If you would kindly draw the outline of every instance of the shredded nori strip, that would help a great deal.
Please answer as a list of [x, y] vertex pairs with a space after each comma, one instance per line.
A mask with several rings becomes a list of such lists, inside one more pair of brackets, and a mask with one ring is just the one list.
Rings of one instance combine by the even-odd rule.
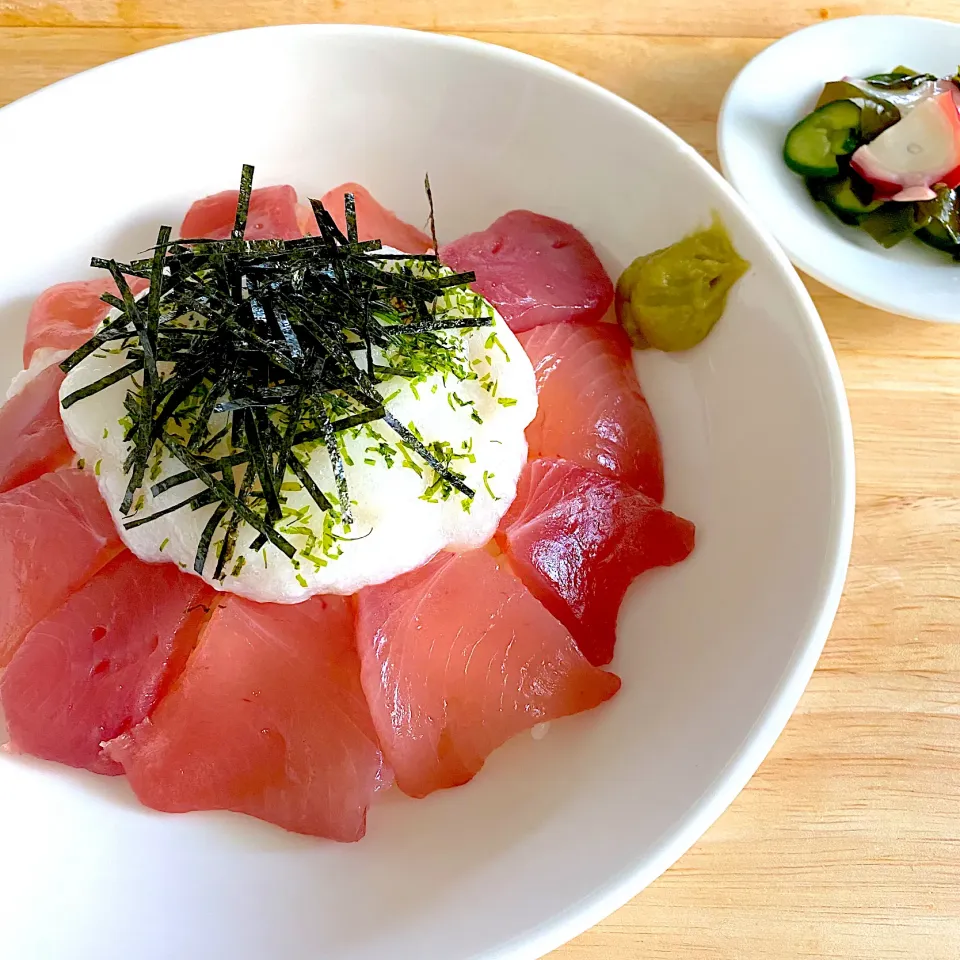
[[252, 192], [252, 184], [254, 172], [254, 166], [245, 163], [242, 167], [241, 180], [234, 226], [232, 234], [234, 239], [242, 240], [244, 236], [249, 210], [250, 197]]
[[[193, 470], [187, 470], [171, 476], [151, 487], [151, 494], [156, 497], [167, 490], [184, 484], [196, 479], [196, 475]], [[213, 473], [221, 472], [225, 469], [243, 465], [249, 461], [249, 457], [244, 451], [224, 458], [208, 465], [208, 469]]]
[[[130, 335], [128, 330], [118, 328], [125, 327], [128, 321], [123, 313], [108, 323], [89, 340], [74, 352], [59, 365], [67, 373], [88, 356], [94, 353], [102, 346], [111, 341], [125, 339]], [[103, 294], [100, 298], [121, 310], [125, 309], [122, 301], [109, 294]]]
[[354, 246], [359, 242], [355, 198], [353, 193], [347, 192], [344, 197], [345, 219], [347, 227], [347, 238], [350, 245]]
[[353, 520], [345, 471], [345, 466], [332, 425], [323, 409], [317, 411], [317, 417], [320, 421], [320, 430], [327, 449], [336, 481], [342, 517], [345, 523], [350, 524]]
[[429, 219], [428, 221], [434, 254], [439, 254], [439, 249], [436, 232], [434, 202], [428, 173], [424, 180], [424, 187], [429, 209]]
[[331, 506], [330, 502], [322, 492], [295, 453], [288, 460], [288, 466], [307, 491], [310, 496], [322, 511], [330, 510]]
[[[124, 529], [131, 530], [177, 511], [185, 507], [197, 508], [217, 501], [217, 495], [212, 490], [204, 490], [188, 499], [141, 518], [124, 522]], [[191, 474], [190, 479], [194, 479], [195, 475]]]
[[165, 434], [160, 438], [164, 445], [182, 462], [193, 470], [195, 477], [205, 483], [219, 498], [226, 505], [232, 508], [252, 527], [267, 536], [271, 543], [292, 559], [296, 549], [269, 524], [236, 496], [235, 492], [213, 476], [196, 457], [178, 442]]
[[453, 487], [469, 498], [474, 497], [474, 491], [465, 484], [461, 475], [451, 471], [437, 460], [416, 436], [390, 413], [386, 411], [383, 418], [386, 423], [401, 437], [406, 444], [417, 452], [430, 466], [439, 478], [444, 479]]
[[[341, 435], [381, 420], [435, 475], [435, 482], [472, 499], [474, 492], [459, 473], [432, 452], [443, 447], [423, 442], [414, 425], [403, 426], [388, 410], [375, 385], [395, 376], [418, 380], [420, 367], [403, 365], [425, 344], [443, 357], [442, 332], [492, 325], [492, 316], [481, 309], [473, 319], [442, 306], [447, 291], [467, 288], [475, 274], [443, 272], [439, 267], [433, 199], [428, 176], [424, 181], [433, 254], [382, 254], [380, 241], [359, 241], [355, 196], [344, 196], [345, 234], [319, 200], [309, 201], [321, 236], [284, 240], [246, 240], [254, 167], [244, 164], [232, 232], [227, 239], [171, 239], [172, 229], [162, 226], [148, 256], [128, 263], [94, 257], [91, 264], [110, 271], [120, 294], [101, 296], [118, 313], [60, 365], [66, 373], [108, 343], [118, 344], [126, 362], [115, 371], [69, 394], [62, 402], [64, 409], [130, 377], [131, 383], [125, 398], [128, 484], [119, 510], [129, 516], [151, 468], [165, 447], [185, 469], [149, 487], [153, 497], [197, 479], [205, 489], [177, 503], [123, 524], [129, 530], [179, 510], [216, 504], [197, 546], [194, 569], [203, 572], [215, 535], [222, 529], [215, 578], [222, 578], [234, 553], [242, 522], [256, 530], [255, 549], [269, 542], [293, 560], [297, 550], [276, 528], [285, 514], [284, 479], [291, 473], [322, 513], [334, 506], [307, 471], [301, 446], [323, 444], [330, 459], [339, 503], [335, 516], [347, 528], [353, 520]], [[150, 279], [148, 290], [134, 298], [126, 277]], [[244, 467], [238, 488], [233, 470]], [[383, 351], [388, 362], [379, 361], [374, 350]], [[361, 350], [362, 367], [352, 359]]]
[[[241, 522], [241, 515], [234, 510], [227, 526], [219, 554], [217, 564], [214, 575], [214, 579], [219, 580], [223, 578], [225, 566], [233, 556]], [[240, 499], [244, 500], [251, 490], [257, 474], [253, 465], [248, 463], [244, 472], [240, 490]], [[261, 534], [265, 543], [267, 538]]]
[[244, 431], [246, 443], [267, 505], [267, 520], [274, 521], [279, 520], [282, 515], [274, 471], [268, 460], [268, 451], [264, 443], [261, 427], [260, 410], [247, 409], [244, 418]]
[[143, 361], [137, 360], [117, 369], [112, 372], [63, 398], [61, 405], [63, 409], [67, 409], [79, 401], [99, 392], [107, 387], [126, 379], [135, 373], [143, 369]]
[[329, 212], [323, 206], [320, 200], [311, 199], [310, 203], [318, 226], [324, 239], [330, 245], [345, 246], [348, 242]]
[[[126, 315], [137, 333], [142, 357], [143, 381], [139, 398], [141, 408], [137, 425], [135, 446], [128, 460], [127, 472], [131, 475], [120, 508], [120, 512], [125, 515], [130, 514], [136, 493], [142, 485], [152, 444], [155, 389], [160, 384], [149, 320], [144, 320], [142, 312], [116, 262], [110, 260], [109, 269], [122, 295]], [[160, 261], [162, 270], [162, 253], [153, 258]], [[159, 295], [149, 298], [157, 301]], [[158, 287], [160, 278], [157, 270]]]
[[197, 574], [202, 576], [205, 568], [211, 542], [229, 508], [225, 502], [220, 502], [205, 526], [199, 541], [194, 563], [194, 569]]
[[216, 410], [219, 400], [226, 390], [233, 370], [230, 366], [221, 375], [219, 379], [211, 386], [197, 415], [188, 440], [188, 447], [193, 450], [200, 446], [208, 434], [210, 419]]

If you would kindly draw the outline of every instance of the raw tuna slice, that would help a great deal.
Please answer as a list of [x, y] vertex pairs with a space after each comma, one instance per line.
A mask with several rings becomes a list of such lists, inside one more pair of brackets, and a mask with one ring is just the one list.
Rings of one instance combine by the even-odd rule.
[[626, 590], [636, 577], [653, 567], [674, 565], [687, 557], [694, 547], [694, 524], [662, 509], [655, 501], [616, 479], [564, 461], [535, 460], [527, 465], [521, 477], [516, 500], [502, 521], [497, 537], [517, 574], [538, 600], [570, 631], [587, 660], [596, 665], [609, 663], [613, 656], [618, 612]]
[[629, 340], [619, 327], [606, 323], [587, 326], [566, 324], [540, 327], [519, 337], [535, 369], [539, 402], [538, 414], [526, 431], [530, 458], [567, 459], [594, 470], [616, 476], [659, 502], [663, 497], [663, 463], [657, 428], [634, 372]]
[[45, 475], [0, 496], [0, 668], [5, 667], [26, 634], [118, 553], [122, 547], [116, 529], [92, 475], [75, 469], [67, 469]]
[[480, 770], [487, 756], [510, 737], [541, 722], [591, 709], [613, 696], [621, 685], [618, 677], [589, 665], [565, 628], [554, 619], [502, 562], [483, 549], [462, 554], [441, 553], [428, 564], [385, 584], [359, 592], [357, 639], [361, 655], [363, 685], [380, 741], [402, 791], [420, 798], [436, 790], [466, 783]]
[[[251, 193], [247, 222], [244, 238], [249, 240], [264, 239], [295, 239], [303, 235], [298, 217], [297, 194], [293, 187], [287, 184], [254, 189]], [[180, 237], [185, 238], [226, 239], [231, 235], [234, 225], [239, 192], [235, 190], [227, 190], [195, 201], [187, 212], [180, 229]]]
[[[105, 293], [119, 294], [113, 279], [106, 275], [87, 281], [74, 281], [57, 284], [44, 291], [33, 304], [28, 320], [23, 355], [24, 366], [28, 368], [37, 350], [44, 348], [50, 351], [72, 351], [82, 345], [95, 331], [111, 308], [99, 298]], [[127, 282], [135, 296], [148, 286], [147, 281], [136, 277], [127, 277]]]
[[186, 668], [150, 718], [105, 747], [109, 756], [122, 764], [139, 799], [148, 806], [170, 812], [223, 809], [249, 814], [293, 831], [351, 842], [364, 836], [367, 810], [381, 777], [382, 759], [360, 683], [351, 609], [345, 597], [316, 597], [296, 605], [258, 604], [230, 596], [215, 610]]
[[13, 750], [105, 774], [122, 774], [121, 766], [101, 753], [101, 742], [115, 738], [147, 717], [171, 680], [182, 670], [202, 623], [204, 607], [212, 601], [213, 591], [197, 578], [182, 573], [173, 564], [146, 564], [125, 550], [28, 633], [0, 680], [0, 694]]
[[58, 366], [52, 365], [28, 382], [21, 391], [0, 407], [0, 494], [69, 463], [73, 455], [64, 431], [59, 404], [59, 388], [64, 376]]
[[[354, 193], [357, 217], [358, 237], [360, 241], [379, 240], [385, 245], [406, 253], [417, 254], [424, 253], [432, 248], [432, 240], [428, 235], [400, 219], [391, 211], [384, 207], [360, 184], [348, 182], [327, 191], [320, 200], [328, 210], [342, 232], [346, 233], [346, 222], [344, 212], [344, 195], [349, 192]], [[310, 232], [316, 232], [315, 221]]]
[[613, 303], [614, 291], [612, 282], [588, 240], [575, 228], [566, 222], [524, 210], [514, 210], [499, 218], [485, 230], [465, 236], [440, 248], [442, 262], [458, 271], [474, 270], [477, 276], [474, 289], [495, 305], [515, 333], [546, 323], [599, 321]]

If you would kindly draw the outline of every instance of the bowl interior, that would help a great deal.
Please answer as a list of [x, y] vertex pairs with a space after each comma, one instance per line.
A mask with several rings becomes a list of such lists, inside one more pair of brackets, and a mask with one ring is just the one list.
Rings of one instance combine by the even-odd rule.
[[719, 122], [720, 158], [726, 175], [784, 247], [796, 265], [836, 290], [879, 308], [917, 318], [951, 322], [960, 321], [960, 268], [948, 257], [911, 240], [886, 251], [861, 230], [844, 225], [810, 198], [801, 178], [789, 170], [782, 161], [783, 140], [791, 127], [813, 108], [824, 83], [847, 75], [861, 77], [890, 70], [899, 64], [946, 77], [957, 71], [960, 24], [912, 17], [866, 16], [831, 21], [798, 32], [772, 45], [747, 65], [728, 90]]
[[[636, 583], [622, 611], [616, 668], [625, 686], [613, 703], [589, 715], [554, 724], [543, 741], [523, 736], [495, 754], [473, 784], [417, 803], [389, 794], [372, 809], [367, 839], [351, 848], [306, 840], [230, 814], [159, 815], [138, 807], [124, 783], [21, 758], [0, 757], [0, 846], [11, 884], [0, 899], [0, 928], [12, 956], [152, 960], [172, 956], [311, 959], [534, 957], [574, 935], [643, 887], [689, 845], [740, 789], [777, 736], [811, 671], [835, 610], [848, 556], [852, 507], [852, 459], [846, 402], [825, 334], [796, 275], [718, 176], [675, 136], [624, 102], [558, 69], [500, 49], [461, 40], [379, 29], [302, 27], [243, 32], [163, 48], [82, 75], [0, 111], [0, 161], [0, 375], [15, 373], [29, 300], [49, 283], [86, 274], [90, 254], [128, 256], [150, 243], [160, 222], [176, 225], [190, 199], [235, 184], [242, 161], [256, 163], [258, 183], [292, 182], [304, 196], [354, 178], [414, 223], [424, 221], [423, 174], [431, 173], [441, 240], [480, 227], [511, 207], [525, 207], [570, 220], [590, 236], [614, 276], [634, 256], [675, 240], [719, 211], [752, 269], [733, 292], [727, 315], [703, 346], [682, 356], [639, 356], [640, 376], [661, 427], [666, 454], [668, 506], [697, 522], [699, 542], [691, 561]], [[136, 108], [115, 121], [105, 110], [119, 88]], [[243, 64], [242, 91], [226, 81]], [[177, 122], [148, 120], [173, 108]]]

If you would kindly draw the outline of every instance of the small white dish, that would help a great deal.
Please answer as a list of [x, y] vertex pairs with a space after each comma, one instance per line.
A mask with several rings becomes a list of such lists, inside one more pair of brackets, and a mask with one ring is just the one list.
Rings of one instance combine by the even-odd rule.
[[886, 251], [859, 228], [846, 226], [810, 198], [800, 177], [787, 168], [782, 158], [783, 141], [790, 128], [813, 108], [824, 83], [848, 75], [860, 77], [890, 70], [901, 64], [940, 76], [953, 75], [960, 60], [960, 24], [907, 16], [859, 16], [821, 23], [799, 31], [771, 45], [748, 64], [732, 83], [723, 101], [718, 124], [718, 144], [722, 171], [779, 241], [797, 267], [833, 289], [869, 305], [917, 319], [960, 323], [960, 264], [912, 239]]
[[373, 805], [367, 837], [354, 847], [316, 841], [226, 812], [168, 816], [137, 805], [126, 782], [0, 753], [0, 955], [18, 960], [381, 960], [533, 960], [623, 904], [678, 858], [732, 801], [773, 745], [811, 675], [837, 608], [850, 553], [855, 489], [851, 422], [836, 361], [812, 301], [781, 250], [726, 181], [674, 133], [624, 100], [548, 63], [476, 41], [393, 29], [311, 25], [227, 33], [159, 48], [66, 80], [0, 111], [0, 381], [16, 373], [29, 303], [47, 284], [89, 274], [90, 254], [127, 257], [154, 241], [157, 223], [177, 224], [191, 199], [235, 185], [242, 161], [256, 164], [258, 183], [287, 182], [311, 197], [346, 179], [358, 180], [410, 222], [424, 222], [423, 172], [431, 174], [441, 241], [484, 227], [510, 208], [525, 207], [572, 221], [591, 238], [614, 277], [636, 256], [677, 240], [718, 212], [751, 268], [732, 291], [724, 318], [703, 344], [682, 356], [646, 351], [636, 361], [664, 440], [668, 506], [698, 523], [698, 544], [689, 562], [641, 578], [621, 609], [615, 669], [625, 682], [617, 698], [593, 713], [552, 724], [545, 738], [520, 737], [495, 753], [473, 783], [417, 802], [391, 792]]

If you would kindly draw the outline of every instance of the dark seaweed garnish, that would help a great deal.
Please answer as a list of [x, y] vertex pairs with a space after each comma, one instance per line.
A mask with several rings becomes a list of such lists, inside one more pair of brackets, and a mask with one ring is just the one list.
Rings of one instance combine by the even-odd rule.
[[[424, 442], [414, 424], [404, 425], [390, 414], [375, 384], [392, 377], [416, 378], [447, 370], [450, 350], [439, 332], [489, 326], [493, 318], [480, 309], [472, 319], [443, 306], [446, 291], [466, 288], [475, 278], [474, 273], [444, 274], [435, 253], [414, 256], [380, 253], [380, 241], [359, 241], [354, 196], [345, 195], [345, 235], [319, 200], [310, 201], [320, 235], [287, 241], [244, 239], [253, 180], [253, 166], [243, 166], [233, 231], [227, 240], [171, 239], [171, 228], [162, 226], [149, 257], [127, 263], [93, 258], [92, 265], [109, 270], [121, 296], [103, 295], [119, 313], [60, 365], [66, 373], [99, 349], [122, 349], [128, 362], [112, 373], [71, 393], [62, 401], [65, 408], [125, 380], [131, 381], [125, 398], [128, 484], [119, 510], [126, 516], [137, 513], [138, 494], [148, 485], [154, 495], [198, 479], [204, 490], [150, 515], [132, 517], [124, 525], [131, 529], [176, 511], [216, 505], [197, 546], [194, 568], [202, 574], [211, 549], [217, 553], [215, 578], [222, 578], [235, 552], [242, 522], [258, 533], [250, 548], [259, 550], [268, 542], [296, 563], [296, 550], [280, 529], [288, 520], [284, 491], [288, 476], [324, 515], [324, 538], [329, 538], [331, 516], [348, 532], [352, 514], [341, 434], [384, 426], [434, 474], [431, 490], [457, 491], [469, 500], [475, 494], [446, 458], [435, 455], [445, 444]], [[319, 446], [326, 450], [336, 482], [335, 502], [319, 488], [304, 466], [305, 456]], [[149, 474], [164, 448], [182, 463], [184, 471], [151, 485]], [[149, 290], [135, 299], [124, 277], [149, 278]], [[425, 179], [431, 237], [436, 251], [434, 208], [429, 179]], [[375, 349], [389, 357], [389, 362], [375, 362]]]

